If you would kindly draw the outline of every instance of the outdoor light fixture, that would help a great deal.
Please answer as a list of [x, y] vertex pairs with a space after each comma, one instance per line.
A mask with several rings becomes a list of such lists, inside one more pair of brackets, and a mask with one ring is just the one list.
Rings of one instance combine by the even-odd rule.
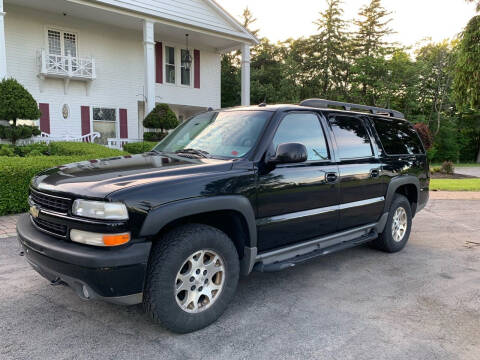
[[186, 53], [183, 59], [182, 60], [184, 66], [186, 70], [189, 70], [191, 67], [192, 62], [192, 58], [190, 54], [189, 47], [189, 34], [185, 34], [186, 40]]

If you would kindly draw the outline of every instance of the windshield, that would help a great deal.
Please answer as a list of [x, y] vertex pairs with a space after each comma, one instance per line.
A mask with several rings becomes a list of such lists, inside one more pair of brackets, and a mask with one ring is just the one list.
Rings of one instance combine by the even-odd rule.
[[239, 158], [244, 156], [250, 151], [257, 141], [267, 120], [271, 117], [271, 113], [267, 111], [230, 111], [226, 112], [208, 112], [197, 115], [179, 126], [156, 146], [153, 150], [162, 152], [171, 153], [196, 150], [212, 156], [216, 156], [232, 158]]

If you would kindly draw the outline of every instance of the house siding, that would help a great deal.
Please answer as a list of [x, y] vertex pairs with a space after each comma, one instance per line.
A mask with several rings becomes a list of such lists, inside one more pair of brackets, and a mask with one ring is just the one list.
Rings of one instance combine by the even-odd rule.
[[[15, 78], [28, 89], [39, 103], [48, 103], [50, 107], [50, 127], [52, 136], [77, 136], [82, 134], [81, 113], [81, 106], [96, 106], [127, 109], [128, 115], [128, 134], [131, 139], [138, 138], [138, 102], [143, 101], [144, 73], [144, 54], [142, 32], [109, 26], [69, 16], [65, 17], [54, 14], [6, 4], [5, 31], [8, 76]], [[64, 80], [47, 78], [43, 80], [38, 77], [39, 65], [37, 55], [40, 49], [46, 49], [46, 29], [48, 25], [75, 32], [78, 37], [78, 57], [91, 57], [95, 58], [97, 78], [89, 84], [81, 81], [70, 81], [67, 95], [64, 90]], [[220, 107], [220, 56], [212, 51], [202, 48], [202, 88], [198, 89], [162, 84], [156, 84], [157, 102], [208, 107]], [[62, 118], [62, 108], [66, 103], [71, 111], [68, 119]], [[119, 114], [117, 110], [117, 137], [120, 136]], [[155, 41], [162, 41], [161, 35], [156, 34]]]
[[238, 26], [233, 25], [222, 17], [217, 11], [204, 0], [177, 0], [173, 1], [169, 0], [99, 0], [99, 2], [105, 4], [127, 9], [134, 11], [152, 15], [166, 19], [216, 31], [239, 36], [245, 36], [245, 34], [239, 31]]

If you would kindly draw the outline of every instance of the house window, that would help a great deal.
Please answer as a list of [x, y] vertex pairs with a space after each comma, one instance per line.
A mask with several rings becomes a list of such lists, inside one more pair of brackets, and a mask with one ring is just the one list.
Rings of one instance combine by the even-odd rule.
[[95, 139], [98, 143], [106, 145], [108, 141], [108, 138], [116, 138], [116, 121], [117, 117], [115, 108], [110, 108], [94, 107], [92, 110], [93, 114], [92, 118], [93, 122], [93, 132], [100, 132], [100, 138]]
[[188, 51], [184, 49], [181, 49], [181, 84], [183, 85], [190, 86], [191, 80], [191, 69], [186, 67], [184, 61], [183, 61], [186, 57], [188, 53]]
[[48, 48], [49, 54], [54, 55], [61, 55], [68, 56], [77, 57], [77, 35], [73, 33], [59, 30], [50, 29], [47, 31], [48, 43]]
[[166, 46], [165, 49], [165, 53], [166, 59], [165, 64], [166, 82], [171, 84], [175, 84], [175, 49], [172, 47]]

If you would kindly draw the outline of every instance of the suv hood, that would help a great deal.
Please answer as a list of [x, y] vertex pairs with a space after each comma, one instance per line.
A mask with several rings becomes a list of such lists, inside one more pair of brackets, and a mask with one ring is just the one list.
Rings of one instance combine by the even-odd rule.
[[212, 173], [230, 170], [234, 161], [228, 160], [187, 158], [182, 156], [151, 153], [102, 159], [78, 162], [60, 166], [46, 170], [36, 176], [32, 181], [32, 186], [36, 189], [63, 193], [67, 195], [79, 195], [83, 197], [102, 198], [115, 191], [128, 187], [160, 181], [181, 179], [185, 177], [202, 176]]

